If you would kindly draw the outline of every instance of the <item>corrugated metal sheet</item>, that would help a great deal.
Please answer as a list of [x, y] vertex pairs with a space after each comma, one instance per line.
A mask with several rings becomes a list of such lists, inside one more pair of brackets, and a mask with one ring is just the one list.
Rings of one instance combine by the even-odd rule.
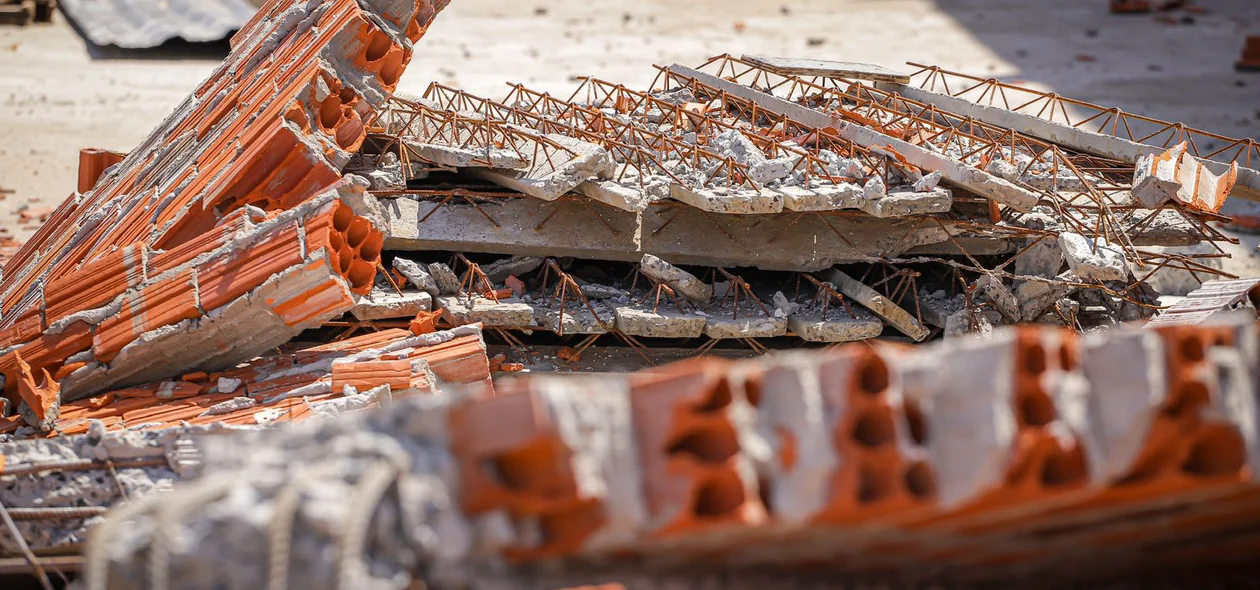
[[75, 22], [90, 41], [98, 45], [112, 45], [124, 48], [139, 48], [154, 47], [176, 37], [195, 42], [205, 42], [223, 39], [241, 27], [258, 8], [247, 0], [62, 0], [60, 4], [63, 11]]
[[1200, 288], [1192, 292], [1184, 299], [1174, 304], [1157, 317], [1148, 322], [1147, 327], [1154, 327], [1180, 325], [1192, 325], [1200, 323], [1219, 311], [1226, 310], [1244, 301], [1248, 294], [1260, 284], [1260, 278], [1246, 278], [1233, 280], [1214, 280], [1203, 283]]

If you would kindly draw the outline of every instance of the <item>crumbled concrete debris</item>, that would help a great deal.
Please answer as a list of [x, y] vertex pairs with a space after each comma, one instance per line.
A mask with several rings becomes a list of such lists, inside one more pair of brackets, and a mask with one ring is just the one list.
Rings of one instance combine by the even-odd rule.
[[440, 290], [437, 282], [433, 277], [421, 264], [399, 256], [394, 258], [392, 265], [396, 269], [413, 285], [422, 291], [426, 292], [435, 297], [442, 294]]
[[1013, 164], [1005, 160], [998, 159], [992, 161], [986, 168], [987, 172], [995, 176], [1008, 181], [1015, 181], [1019, 176], [1019, 168]]
[[452, 295], [460, 291], [460, 279], [451, 269], [448, 265], [439, 262], [429, 263], [429, 272], [435, 281], [440, 295]]
[[713, 287], [705, 283], [693, 275], [650, 254], [644, 254], [640, 262], [640, 270], [647, 276], [665, 283], [693, 302], [700, 303], [706, 302], [712, 298], [714, 293]]
[[1081, 279], [1088, 281], [1113, 281], [1124, 280], [1129, 275], [1127, 259], [1119, 248], [1100, 237], [1093, 241], [1079, 234], [1068, 232], [1059, 233], [1059, 244], [1071, 270]]
[[573, 190], [585, 181], [611, 177], [614, 167], [613, 160], [609, 152], [598, 145], [559, 134], [548, 134], [546, 138], [572, 151], [572, 153], [556, 150], [547, 158], [540, 157], [533, 161], [530, 169], [519, 171], [505, 171], [485, 169], [472, 169], [468, 172], [502, 186], [541, 199], [551, 201]]
[[775, 317], [786, 317], [800, 310], [801, 305], [791, 301], [780, 291], [776, 291], [772, 298], [775, 309]]
[[593, 283], [578, 279], [577, 281], [583, 295], [592, 300], [607, 299], [618, 299], [629, 294], [625, 291], [619, 288]]

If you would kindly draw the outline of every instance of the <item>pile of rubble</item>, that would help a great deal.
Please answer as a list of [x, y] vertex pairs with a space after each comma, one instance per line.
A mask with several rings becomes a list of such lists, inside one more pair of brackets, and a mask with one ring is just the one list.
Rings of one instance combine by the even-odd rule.
[[[403, 587], [413, 578], [429, 587], [554, 588], [601, 582], [729, 575], [734, 588], [782, 571], [777, 588], [891, 574], [906, 583], [930, 579], [977, 583], [1051, 576], [1058, 581], [1159, 571], [1191, 564], [1245, 563], [1254, 556], [1256, 505], [1258, 331], [1253, 316], [1203, 326], [1106, 331], [1080, 338], [1063, 328], [1031, 327], [998, 330], [990, 340], [964, 339], [915, 348], [853, 345], [826, 351], [800, 351], [735, 362], [701, 358], [634, 375], [530, 376], [501, 383], [498, 397], [419, 397], [391, 409], [308, 424], [300, 428], [230, 436], [193, 429], [176, 436], [135, 432], [66, 438], [51, 448], [78, 473], [104, 474], [108, 460], [118, 464], [119, 483], [84, 476], [61, 489], [83, 494], [118, 485], [132, 490], [189, 478], [194, 481], [125, 506], [94, 531], [85, 568], [91, 588], [136, 588], [160, 579], [176, 587]], [[48, 450], [24, 444], [9, 468], [27, 489], [55, 465]]]
[[[1150, 317], [1219, 271], [1227, 197], [1260, 198], [1260, 173], [1244, 166], [1258, 145], [1246, 139], [1200, 154], [1200, 131], [925, 66], [911, 76], [868, 65], [752, 56], [715, 58], [697, 68], [669, 66], [643, 91], [588, 77], [567, 100], [516, 85], [499, 101], [434, 83], [421, 97], [392, 96], [414, 45], [447, 2], [440, 0], [272, 0], [235, 35], [228, 59], [129, 155], [89, 149], [81, 153], [79, 187], [5, 263], [0, 281], [0, 511], [11, 537], [0, 541], [6, 556], [75, 551], [104, 522], [92, 583], [130, 585], [142, 555], [185, 561], [170, 577], [208, 575], [195, 561], [216, 553], [174, 543], [167, 528], [204, 516], [186, 506], [274, 497], [270, 537], [215, 511], [223, 535], [197, 537], [252, 564], [268, 556], [267, 575], [242, 567], [219, 573], [242, 580], [350, 585], [391, 568], [499, 556], [515, 562], [636, 556], [688, 564], [700, 557], [799, 565], [843, 549], [866, 567], [891, 568], [873, 554], [910, 556], [957, 574], [990, 562], [1044, 568], [1135, 525], [1096, 528], [1093, 519], [1217, 496], [1249, 503], [1255, 333], [1247, 324], [1107, 333], [1100, 329]], [[628, 376], [493, 381], [494, 374], [544, 368], [552, 355], [572, 369], [587, 352], [622, 350], [643, 368], [680, 356], [742, 356], [859, 341], [921, 342], [970, 332], [987, 336], [917, 351], [867, 345], [734, 363], [710, 357]], [[1194, 324], [1229, 308], [1254, 308], [1260, 289], [1249, 279], [1209, 283], [1151, 324]], [[355, 498], [335, 534], [296, 515], [314, 483]], [[411, 493], [390, 515], [445, 523], [367, 548], [377, 506]], [[341, 564], [287, 554], [290, 544], [344, 543]], [[197, 480], [186, 493], [105, 513], [187, 479]], [[160, 522], [117, 541], [119, 526], [154, 507]], [[333, 416], [301, 433], [255, 434], [283, 423]], [[354, 555], [389, 552], [367, 569]], [[1094, 115], [1072, 123], [1064, 104]], [[357, 411], [387, 405], [395, 408], [364, 419]], [[293, 480], [255, 476], [264, 465]], [[1120, 544], [1124, 557], [1151, 544]], [[223, 495], [258, 483], [251, 495]]]

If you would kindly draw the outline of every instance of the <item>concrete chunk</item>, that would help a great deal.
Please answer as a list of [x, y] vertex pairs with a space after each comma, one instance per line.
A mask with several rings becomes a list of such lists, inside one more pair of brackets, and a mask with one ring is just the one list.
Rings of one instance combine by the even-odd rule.
[[673, 304], [663, 302], [654, 313], [650, 305], [640, 304], [615, 307], [615, 324], [620, 331], [633, 336], [660, 338], [693, 338], [702, 336], [706, 322], [706, 317], [691, 313], [680, 313]]
[[552, 153], [550, 158], [537, 157], [530, 169], [521, 171], [490, 170], [486, 169], [472, 170], [472, 174], [504, 187], [547, 201], [555, 200], [588, 180], [611, 176], [615, 164], [608, 151], [597, 145], [561, 135], [550, 134], [546, 137], [572, 150], [576, 154], [570, 154], [557, 150]]
[[432, 297], [429, 293], [422, 291], [405, 291], [401, 294], [389, 289], [375, 289], [368, 295], [360, 298], [350, 312], [354, 317], [360, 320], [374, 320], [394, 318], [413, 318], [422, 311], [430, 311], [432, 304]]
[[873, 216], [881, 218], [906, 216], [948, 212], [952, 206], [952, 194], [950, 190], [937, 188], [926, 192], [904, 191], [892, 192], [881, 198], [868, 200], [861, 206], [862, 210]]
[[912, 315], [873, 289], [837, 269], [831, 269], [817, 274], [821, 280], [836, 286], [847, 298], [862, 305], [882, 318], [895, 328], [917, 341], [926, 339], [930, 331]]
[[441, 295], [452, 295], [458, 292], [460, 288], [460, 281], [458, 277], [448, 265], [438, 262], [429, 264], [429, 272], [437, 284], [438, 289]]
[[392, 266], [400, 273], [413, 285], [417, 288], [430, 294], [435, 297], [441, 294], [437, 282], [433, 277], [423, 266], [418, 263], [408, 259], [400, 257], [396, 257], [393, 261]]
[[407, 142], [407, 146], [415, 156], [433, 164], [458, 168], [474, 168], [478, 167], [514, 170], [527, 170], [531, 164], [527, 159], [513, 150], [497, 148], [475, 149], [445, 145], [411, 142]]
[[543, 257], [529, 256], [512, 256], [512, 257], [495, 261], [481, 266], [482, 271], [492, 283], [498, 284], [503, 282], [510, 276], [514, 275], [518, 277], [541, 267], [544, 261]]
[[497, 302], [491, 299], [475, 295], [471, 300], [462, 296], [444, 296], [437, 298], [447, 320], [456, 325], [462, 325], [480, 322], [488, 327], [528, 327], [534, 325], [534, 307], [516, 298], [501, 299]]
[[827, 319], [823, 319], [821, 309], [801, 311], [788, 316], [788, 329], [804, 340], [810, 342], [844, 342], [865, 340], [879, 336], [883, 329], [881, 320], [865, 310], [857, 308], [853, 309], [854, 318], [844, 311], [843, 306], [834, 306], [828, 310]]
[[622, 210], [636, 212], [645, 210], [651, 201], [648, 195], [634, 187], [626, 186], [613, 181], [589, 180], [577, 185], [575, 191], [591, 199]]
[[713, 295], [713, 287], [691, 274], [650, 254], [644, 254], [640, 262], [640, 270], [649, 277], [665, 283], [692, 301], [699, 303], [707, 302]]
[[690, 188], [676, 183], [670, 183], [670, 195], [673, 199], [703, 210], [722, 214], [770, 214], [782, 212], [784, 205], [783, 194], [767, 189], [758, 190], [737, 188], [731, 189]]
[[1101, 237], [1092, 242], [1084, 236], [1070, 232], [1064, 232], [1059, 235], [1059, 244], [1071, 270], [1081, 279], [1102, 281], [1123, 280], [1128, 276], [1128, 264], [1122, 251]]

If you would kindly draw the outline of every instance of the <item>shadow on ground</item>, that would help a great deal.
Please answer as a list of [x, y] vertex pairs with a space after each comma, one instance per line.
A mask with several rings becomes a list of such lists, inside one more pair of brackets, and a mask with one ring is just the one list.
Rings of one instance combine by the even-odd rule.
[[[1167, 120], [1176, 121], [1233, 137], [1260, 137], [1260, 74], [1235, 72], [1233, 67], [1241, 53], [1246, 34], [1260, 34], [1260, 3], [1255, 0], [1201, 0], [1195, 4], [1202, 10], [1181, 9], [1130, 15], [1110, 15], [1106, 0], [1057, 0], [1049, 3], [1030, 0], [934, 0], [937, 7], [1020, 72], [1013, 77], [1049, 86], [1063, 95]], [[966, 72], [988, 76], [990, 72]]]

